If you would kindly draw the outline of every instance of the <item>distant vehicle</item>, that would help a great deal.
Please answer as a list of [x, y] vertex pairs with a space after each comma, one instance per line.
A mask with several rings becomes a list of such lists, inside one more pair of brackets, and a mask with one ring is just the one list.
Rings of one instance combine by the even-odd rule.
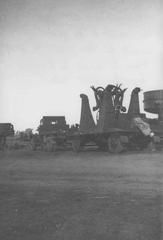
[[0, 123], [0, 150], [4, 150], [6, 142], [6, 137], [10, 136], [14, 136], [14, 128], [12, 124], [10, 123]]
[[70, 126], [66, 124], [65, 116], [42, 116], [44, 117], [40, 120], [40, 124], [37, 130], [38, 130], [40, 136], [41, 135], [49, 135], [58, 133], [60, 131], [66, 131], [69, 127]]
[[39, 147], [44, 150], [49, 151], [55, 151], [57, 147], [63, 146], [66, 144], [67, 140], [67, 134], [69, 130], [69, 126], [70, 125], [66, 124], [65, 116], [42, 116], [44, 117], [40, 120], [40, 124], [37, 130], [39, 134], [33, 136], [32, 144], [33, 146], [33, 150], [34, 150], [38, 147]]

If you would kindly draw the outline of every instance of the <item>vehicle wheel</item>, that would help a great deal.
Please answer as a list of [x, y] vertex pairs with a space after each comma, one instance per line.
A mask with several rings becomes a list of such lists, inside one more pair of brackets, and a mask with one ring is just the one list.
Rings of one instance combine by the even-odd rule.
[[72, 142], [72, 148], [74, 152], [79, 152], [80, 150], [80, 139], [74, 139]]
[[56, 143], [52, 142], [47, 142], [46, 145], [46, 151], [49, 152], [55, 152], [57, 147]]
[[152, 141], [150, 141], [147, 146], [147, 150], [150, 152], [155, 152], [156, 150], [156, 144]]
[[119, 153], [123, 151], [124, 149], [120, 139], [120, 136], [118, 135], [111, 135], [108, 139], [108, 148], [109, 152], [114, 153]]
[[52, 146], [52, 151], [55, 152], [56, 152], [57, 148], [57, 143], [55, 141]]
[[31, 144], [31, 149], [34, 151], [36, 151], [36, 145], [35, 144]]

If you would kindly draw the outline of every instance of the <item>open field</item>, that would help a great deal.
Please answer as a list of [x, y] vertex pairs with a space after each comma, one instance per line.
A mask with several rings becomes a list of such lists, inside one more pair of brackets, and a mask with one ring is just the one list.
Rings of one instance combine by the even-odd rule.
[[159, 240], [163, 239], [163, 152], [157, 153], [137, 153], [116, 155], [116, 156], [101, 152], [82, 152], [78, 154], [70, 152], [47, 153], [23, 151], [13, 151], [4, 153], [0, 152], [0, 239], [5, 240]]

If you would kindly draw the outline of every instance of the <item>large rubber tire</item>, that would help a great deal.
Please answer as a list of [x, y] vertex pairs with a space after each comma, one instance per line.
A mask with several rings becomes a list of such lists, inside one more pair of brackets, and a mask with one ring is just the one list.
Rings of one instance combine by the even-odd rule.
[[156, 150], [156, 144], [152, 141], [150, 141], [147, 146], [147, 150], [150, 152], [155, 152]]
[[80, 146], [81, 144], [80, 139], [75, 139], [73, 140], [72, 141], [72, 148], [74, 152], [79, 152], [80, 150]]
[[108, 139], [107, 144], [108, 142], [108, 148], [109, 152], [116, 154], [117, 153], [121, 153], [124, 149], [124, 148], [121, 142], [120, 137], [119, 135], [111, 135]]
[[57, 145], [58, 144], [49, 142], [45, 144], [44, 143], [43, 149], [44, 151], [51, 152], [55, 152], [57, 149]]

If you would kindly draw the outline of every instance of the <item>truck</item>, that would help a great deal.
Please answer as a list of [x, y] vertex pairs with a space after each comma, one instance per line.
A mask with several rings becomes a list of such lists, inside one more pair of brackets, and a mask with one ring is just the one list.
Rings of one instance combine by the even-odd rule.
[[33, 150], [35, 150], [38, 148], [42, 149], [40, 150], [50, 151], [54, 151], [58, 148], [65, 146], [65, 145], [67, 141], [67, 136], [69, 129], [69, 125], [66, 123], [65, 116], [43, 116], [41, 120], [40, 119], [40, 124], [38, 128], [37, 127], [38, 134], [35, 134], [33, 137], [32, 142]]

